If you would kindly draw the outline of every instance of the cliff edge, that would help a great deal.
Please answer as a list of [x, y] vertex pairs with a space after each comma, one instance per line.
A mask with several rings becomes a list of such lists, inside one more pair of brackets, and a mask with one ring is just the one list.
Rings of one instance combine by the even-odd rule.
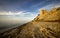
[[34, 19], [37, 21], [60, 21], [60, 7], [58, 8], [53, 8], [53, 9], [49, 11], [45, 10], [40, 10], [40, 14]]
[[60, 7], [58, 8], [53, 8], [53, 9], [49, 11], [43, 10], [41, 10], [39, 15], [33, 20], [32, 21], [17, 27], [12, 29], [0, 34], [0, 38], [60, 38]]

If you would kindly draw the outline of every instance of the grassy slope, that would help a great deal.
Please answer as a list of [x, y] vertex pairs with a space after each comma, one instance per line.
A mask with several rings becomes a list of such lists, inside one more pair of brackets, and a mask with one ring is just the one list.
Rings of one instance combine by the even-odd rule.
[[[43, 20], [40, 20], [40, 16], [38, 16], [38, 20], [37, 17], [33, 21], [20, 26], [5, 32], [0, 35], [1, 36], [1, 38], [60, 38], [60, 21], [59, 20], [60, 20], [60, 10], [59, 10], [60, 8], [58, 9], [59, 11], [57, 11], [56, 13], [53, 13], [54, 15], [51, 16], [51, 14], [50, 15], [48, 15], [50, 18], [47, 17], [45, 18], [45, 16], [43, 17], [44, 18]], [[56, 17], [55, 16], [57, 16], [58, 19], [57, 19], [58, 21], [55, 20], [52, 20], [53, 19], [55, 18], [56, 19]], [[45, 20], [45, 21], [43, 21], [44, 19], [48, 19], [47, 21]], [[50, 21], [48, 20], [51, 19]], [[56, 15], [54, 16], [54, 15]], [[55, 11], [54, 11], [55, 12]], [[54, 17], [54, 18], [53, 17]]]
[[16, 28], [8, 32], [5, 32], [3, 35], [4, 38], [6, 37], [7, 38], [59, 38], [60, 36], [60, 23], [56, 22], [37, 22], [39, 23], [35, 22], [33, 23], [29, 23], [25, 26], [22, 28]]

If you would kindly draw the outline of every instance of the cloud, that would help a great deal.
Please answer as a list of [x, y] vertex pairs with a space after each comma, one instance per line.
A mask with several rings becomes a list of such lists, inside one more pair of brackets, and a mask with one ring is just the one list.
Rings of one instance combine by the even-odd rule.
[[37, 10], [44, 9], [49, 10], [55, 7], [58, 8], [56, 7], [60, 7], [60, 3], [54, 3], [47, 5]]
[[8, 20], [20, 20], [25, 21], [29, 21], [33, 20], [36, 16], [36, 14], [34, 13], [24, 11], [20, 11], [16, 13], [10, 11], [8, 12], [4, 12], [0, 13], [0, 21], [2, 19], [3, 20], [7, 19]]
[[34, 13], [22, 11], [21, 11], [17, 13], [17, 17], [18, 16], [22, 19], [29, 21], [29, 20], [33, 20], [36, 16], [36, 14]]
[[10, 12], [0, 12], [0, 16], [15, 16], [26, 17], [31, 17], [35, 15], [35, 13], [27, 12], [23, 11], [15, 12], [8, 11]]
[[41, 1], [43, 2], [40, 2], [36, 4], [31, 6], [32, 7], [36, 7], [41, 5], [47, 2], [45, 1]]

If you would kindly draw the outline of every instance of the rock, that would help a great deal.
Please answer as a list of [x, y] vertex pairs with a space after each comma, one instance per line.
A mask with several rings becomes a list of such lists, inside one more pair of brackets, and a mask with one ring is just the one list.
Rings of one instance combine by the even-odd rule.
[[55, 8], [50, 11], [42, 10], [41, 10], [39, 15], [33, 20], [32, 21], [17, 27], [12, 29], [0, 34], [0, 38], [60, 38], [60, 8]]
[[[41, 10], [39, 15], [35, 18], [35, 20], [40, 21], [59, 21], [60, 23], [60, 9], [58, 8], [53, 8], [51, 11]], [[59, 10], [58, 11], [58, 9], [59, 9]]]

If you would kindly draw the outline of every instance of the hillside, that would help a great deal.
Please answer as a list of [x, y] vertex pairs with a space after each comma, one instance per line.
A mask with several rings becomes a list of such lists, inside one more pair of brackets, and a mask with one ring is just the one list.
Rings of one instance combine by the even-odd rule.
[[60, 7], [58, 8], [51, 8], [53, 9], [49, 11], [43, 10], [41, 10], [40, 13], [37, 17], [38, 18], [35, 18], [36, 21], [40, 20], [41, 21], [60, 21]]
[[60, 38], [60, 7], [58, 8], [53, 8], [49, 11], [43, 10], [40, 11], [40, 15], [39, 13], [38, 16], [33, 20], [32, 21], [22, 25], [18, 27], [12, 29], [0, 34], [0, 37], [3, 38]]

